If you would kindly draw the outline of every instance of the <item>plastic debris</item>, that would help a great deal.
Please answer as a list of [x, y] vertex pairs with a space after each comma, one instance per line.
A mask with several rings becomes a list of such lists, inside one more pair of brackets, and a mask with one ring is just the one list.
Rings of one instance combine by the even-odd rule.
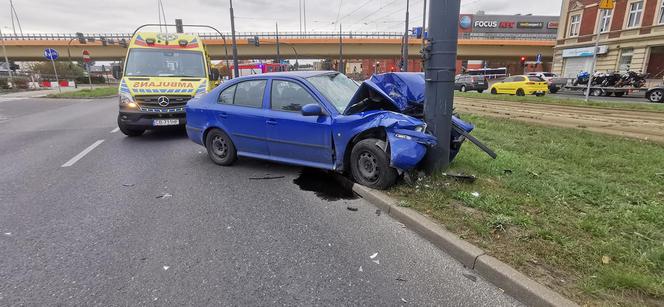
[[477, 177], [473, 175], [467, 175], [462, 173], [458, 174], [455, 174], [445, 173], [443, 175], [447, 177], [449, 177], [461, 182], [465, 182], [472, 183], [476, 181]]
[[361, 265], [359, 268], [359, 272], [363, 272], [363, 269]]
[[475, 197], [480, 197], [480, 193], [478, 192], [472, 192], [471, 195]]
[[136, 185], [133, 183], [126, 183], [121, 185], [124, 187], [132, 187]]
[[249, 180], [267, 180], [278, 179], [285, 178], [285, 176], [275, 176], [265, 175], [267, 176], [259, 177], [250, 177]]
[[377, 264], [380, 264], [380, 261], [378, 260], [373, 260], [371, 261]]
[[408, 280], [401, 277], [397, 277], [395, 280], [402, 282], [406, 282]]
[[506, 169], [502, 171], [504, 172], [502, 173], [507, 174], [511, 174], [514, 172], [510, 169]]
[[602, 256], [601, 260], [603, 264], [609, 264], [609, 263], [611, 260], [612, 259], [608, 256], [604, 255], [605, 256]]
[[4, 234], [4, 235], [9, 236], [13, 235], [12, 234], [11, 232], [7, 232], [5, 233]]
[[172, 197], [173, 195], [169, 193], [166, 193], [162, 195], [155, 197], [158, 199], [167, 199]]
[[462, 275], [467, 278], [474, 282], [478, 281], [476, 276], [471, 274], [463, 273]]
[[164, 271], [165, 270], [167, 270], [171, 267], [169, 266], [163, 266]]
[[401, 298], [401, 301], [404, 303], [408, 303], [408, 301], [403, 298]]
[[374, 253], [374, 254], [370, 256], [370, 259], [373, 259], [377, 257], [378, 253]]
[[380, 216], [382, 211], [379, 209], [376, 210], [376, 215], [379, 216]]
[[358, 208], [354, 206], [348, 205], [347, 208], [347, 210], [352, 211], [358, 211]]

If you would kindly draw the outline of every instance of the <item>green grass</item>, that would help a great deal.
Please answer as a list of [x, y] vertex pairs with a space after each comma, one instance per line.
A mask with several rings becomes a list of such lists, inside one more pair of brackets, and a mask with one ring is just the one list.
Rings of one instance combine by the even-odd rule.
[[[625, 102], [603, 101], [591, 100], [587, 103], [582, 99], [547, 95], [543, 97], [529, 96], [495, 95], [490, 95], [471, 92], [455, 92], [455, 97], [496, 100], [514, 102], [561, 105], [587, 107], [593, 108], [616, 109], [646, 111], [664, 112], [664, 103], [633, 103]], [[640, 102], [647, 102], [646, 98], [642, 98]]]
[[105, 97], [110, 96], [117, 95], [118, 91], [117, 87], [97, 87], [91, 90], [89, 89], [84, 89], [76, 91], [66, 92], [54, 94], [50, 94], [45, 97], [52, 98], [90, 98]]
[[[480, 178], [473, 184], [457, 182], [439, 174], [422, 180], [413, 185], [401, 185], [388, 192], [401, 200], [400, 204], [423, 212], [441, 221], [446, 227], [528, 274], [580, 303], [599, 304], [662, 304], [664, 300], [664, 146], [646, 142], [569, 129], [547, 127], [479, 116], [463, 116], [479, 127], [472, 133], [496, 150], [500, 157], [493, 161], [473, 145], [466, 143], [450, 171], [476, 175]], [[607, 255], [608, 263], [603, 264], [602, 257]]]

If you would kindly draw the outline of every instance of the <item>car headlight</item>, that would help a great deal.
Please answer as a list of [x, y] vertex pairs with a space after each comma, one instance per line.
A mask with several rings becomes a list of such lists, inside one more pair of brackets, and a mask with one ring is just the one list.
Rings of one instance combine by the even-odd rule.
[[407, 140], [413, 140], [413, 137], [412, 137], [408, 135], [396, 133], [394, 135], [395, 137]]
[[119, 96], [119, 101], [121, 105], [125, 105], [131, 108], [136, 108], [137, 106], [134, 99], [131, 94], [127, 93], [121, 93]]
[[424, 125], [416, 126], [414, 130], [418, 132], [424, 133], [426, 130], [427, 126], [425, 123]]

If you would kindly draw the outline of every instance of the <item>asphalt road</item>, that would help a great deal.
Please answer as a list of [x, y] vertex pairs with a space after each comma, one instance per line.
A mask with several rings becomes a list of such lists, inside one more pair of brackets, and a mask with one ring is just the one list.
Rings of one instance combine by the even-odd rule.
[[[116, 99], [86, 100], [10, 99], [0, 97], [0, 264], [0, 305], [391, 305], [486, 306], [515, 305], [520, 304], [435, 247], [361, 199], [336, 199], [330, 195], [304, 190], [296, 183], [333, 188], [334, 182], [320, 175], [314, 176], [300, 168], [244, 159], [232, 167], [219, 167], [209, 161], [203, 148], [189, 141], [182, 132], [150, 133], [140, 138], [127, 138], [116, 130]], [[359, 211], [349, 211], [347, 206], [355, 206]], [[256, 179], [268, 176], [274, 179]]]

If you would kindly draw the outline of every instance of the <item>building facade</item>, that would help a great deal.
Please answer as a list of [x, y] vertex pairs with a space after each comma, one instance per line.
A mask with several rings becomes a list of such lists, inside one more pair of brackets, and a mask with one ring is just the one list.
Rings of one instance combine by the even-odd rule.
[[647, 72], [650, 79], [661, 79], [664, 75], [664, 0], [615, 0], [615, 9], [608, 11], [599, 9], [597, 0], [563, 0], [560, 21], [560, 30], [557, 35], [556, 46], [554, 50], [554, 60], [553, 71], [564, 77], [575, 77], [580, 71], [590, 71], [592, 67], [592, 57], [596, 36], [599, 30], [600, 36], [600, 44], [595, 71], [609, 72], [630, 70], [635, 71]]

